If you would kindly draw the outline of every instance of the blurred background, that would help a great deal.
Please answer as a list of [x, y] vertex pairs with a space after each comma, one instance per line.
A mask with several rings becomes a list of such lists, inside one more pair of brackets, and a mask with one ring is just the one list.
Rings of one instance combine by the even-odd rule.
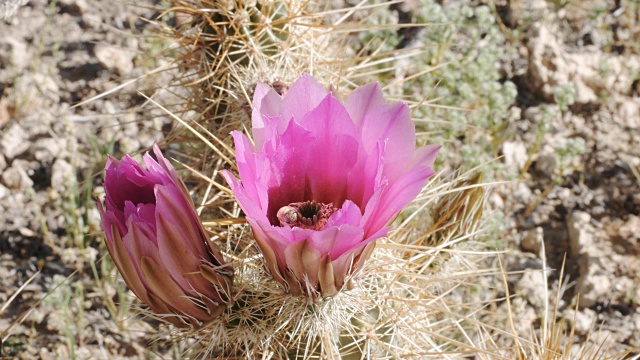
[[[444, 146], [439, 166], [449, 171], [474, 169], [488, 183], [485, 243], [492, 249], [504, 250], [506, 276], [517, 326], [525, 333], [540, 327], [544, 307], [559, 293], [557, 316], [579, 344], [607, 339], [616, 352], [640, 347], [640, 63], [640, 0], [408, 0], [391, 3], [365, 20], [371, 24], [433, 24], [419, 27], [374, 27], [358, 35], [354, 46], [367, 43], [382, 52], [415, 47], [427, 49], [419, 58], [379, 73], [380, 82], [393, 84], [388, 92], [399, 99], [428, 97], [430, 105], [414, 111], [419, 131]], [[168, 345], [151, 344], [154, 321], [128, 322], [134, 301], [116, 275], [101, 240], [99, 215], [94, 202], [102, 196], [101, 175], [107, 155], [140, 154], [172, 130], [171, 120], [140, 93], [164, 105], [180, 101], [170, 86], [178, 71], [170, 67], [172, 40], [159, 36], [158, 28], [145, 18], [175, 23], [176, 19], [162, 16], [168, 2], [144, 0], [131, 3], [91, 0], [23, 1], [0, 0], [0, 316], [1, 358], [104, 358], [175, 357], [180, 351]], [[483, 296], [497, 300], [507, 293], [498, 289]], [[555, 271], [542, 272], [543, 265]], [[337, 2], [346, 6], [357, 2]], [[496, 302], [496, 312], [504, 303]]]

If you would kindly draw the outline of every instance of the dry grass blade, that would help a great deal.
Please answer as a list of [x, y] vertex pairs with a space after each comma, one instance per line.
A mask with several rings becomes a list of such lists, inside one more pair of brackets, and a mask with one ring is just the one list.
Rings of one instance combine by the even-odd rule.
[[71, 108], [80, 107], [94, 101], [118, 92], [129, 86], [134, 84], [142, 79], [167, 70], [173, 65], [169, 64], [165, 64], [155, 69], [145, 73], [133, 79], [126, 81], [119, 85], [107, 91], [101, 93], [88, 99], [86, 99], [71, 106]]
[[23, 285], [20, 286], [16, 291], [5, 303], [0, 309], [0, 314], [2, 314], [6, 309], [24, 289], [30, 283], [39, 275], [41, 271], [39, 269], [37, 272], [33, 274], [30, 278], [25, 281]]
[[[76, 270], [66, 277], [65, 281], [58, 284], [54, 287], [46, 294], [34, 304], [28, 310], [24, 312], [5, 329], [0, 332], [0, 338], [2, 342], [6, 341], [6, 340], [10, 334], [11, 329], [15, 326], [22, 323], [31, 313], [35, 309], [39, 307], [43, 300], [44, 300], [57, 289], [77, 273], [78, 271]], [[12, 297], [13, 299], [20, 292], [24, 289], [24, 285]], [[30, 281], [39, 273], [38, 271], [35, 275], [30, 278]], [[7, 305], [8, 304], [4, 304], [3, 308]]]

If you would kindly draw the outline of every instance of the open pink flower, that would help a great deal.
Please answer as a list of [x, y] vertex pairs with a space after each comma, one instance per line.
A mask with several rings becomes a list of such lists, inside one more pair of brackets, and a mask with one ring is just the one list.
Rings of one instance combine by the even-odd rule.
[[148, 153], [142, 158], [147, 170], [126, 154], [120, 161], [110, 157], [106, 165], [104, 186], [106, 195], [104, 208], [98, 203], [106, 238], [107, 247], [124, 280], [132, 291], [157, 314], [169, 316], [165, 318], [178, 326], [198, 325], [213, 318], [221, 313], [229, 299], [233, 270], [230, 265], [226, 265], [221, 254], [213, 249], [195, 212], [193, 203], [184, 184], [172, 166], [163, 156], [159, 148], [154, 146], [157, 162]]
[[360, 269], [372, 251], [375, 240], [387, 235], [390, 222], [402, 208], [414, 199], [434, 172], [432, 168], [439, 146], [430, 145], [415, 150], [415, 131], [408, 106], [403, 103], [387, 104], [378, 84], [374, 83], [357, 88], [343, 104], [330, 92], [324, 89], [310, 76], [305, 74], [282, 97], [265, 84], [258, 84], [255, 91], [252, 118], [255, 147], [245, 135], [237, 131], [232, 132], [241, 183], [228, 171], [222, 172], [244, 212], [272, 275], [293, 294], [305, 294], [314, 299], [333, 295], [341, 289], [352, 275]]

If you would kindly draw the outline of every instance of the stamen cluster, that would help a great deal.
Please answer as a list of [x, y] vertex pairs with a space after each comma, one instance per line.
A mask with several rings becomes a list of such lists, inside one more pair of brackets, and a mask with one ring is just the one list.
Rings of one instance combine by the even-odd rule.
[[280, 226], [297, 227], [316, 230], [322, 230], [326, 225], [328, 220], [332, 214], [338, 210], [333, 204], [322, 204], [312, 200], [311, 201], [292, 203], [279, 209], [277, 215]]

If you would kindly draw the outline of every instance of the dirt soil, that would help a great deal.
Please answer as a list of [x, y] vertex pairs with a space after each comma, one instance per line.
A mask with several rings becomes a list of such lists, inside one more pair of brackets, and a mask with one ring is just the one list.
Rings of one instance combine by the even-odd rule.
[[[0, 304], [5, 304], [31, 276], [41, 271], [0, 314], [0, 332], [7, 328], [62, 280], [58, 275], [72, 279], [37, 306], [28, 319], [15, 327], [0, 349], [0, 356], [31, 358], [108, 358], [149, 356], [149, 351], [167, 353], [163, 347], [147, 347], [153, 322], [136, 323], [136, 328], [107, 310], [109, 298], [119, 300], [115, 282], [95, 280], [107, 274], [115, 279], [116, 270], [89, 266], [106, 253], [94, 235], [100, 231], [99, 216], [93, 202], [101, 193], [99, 174], [104, 165], [104, 154], [139, 153], [161, 139], [171, 122], [138, 93], [170, 97], [157, 86], [169, 83], [164, 73], [142, 79], [122, 90], [77, 108], [71, 105], [100, 94], [162, 65], [158, 55], [162, 48], [147, 35], [151, 25], [141, 19], [159, 15], [152, 7], [161, 5], [159, 0], [136, 1], [136, 8], [119, 2], [91, 0], [60, 0], [51, 2], [31, 1], [0, 26]], [[517, 55], [500, 63], [505, 78], [518, 84], [517, 117], [509, 127], [514, 136], [502, 147], [502, 161], [521, 170], [523, 179], [494, 193], [490, 203], [508, 214], [510, 231], [503, 235], [514, 251], [507, 268], [513, 271], [542, 269], [544, 258], [549, 268], [559, 270], [567, 254], [560, 315], [576, 328], [576, 341], [581, 342], [602, 323], [601, 335], [612, 340], [619, 351], [640, 346], [640, 101], [640, 39], [638, 7], [631, 7], [624, 1], [585, 1], [559, 8], [547, 1], [498, 1], [497, 12], [505, 29], [520, 29], [522, 36], [504, 46], [517, 46]], [[518, 317], [525, 333], [542, 320], [544, 278], [540, 270], [509, 276], [511, 290], [522, 294]], [[561, 150], [569, 139], [583, 139], [586, 149], [567, 161]], [[574, 88], [573, 101], [564, 109], [558, 105], [556, 89], [567, 84]], [[560, 288], [558, 270], [549, 274], [549, 290]], [[550, 126], [540, 140], [533, 130], [547, 120]], [[603, 10], [594, 21], [595, 6]]]
[[140, 357], [147, 353], [144, 327], [125, 330], [127, 322], [117, 322], [106, 309], [105, 298], [116, 297], [112, 281], [96, 281], [97, 274], [115, 279], [115, 272], [98, 264], [96, 270], [89, 266], [106, 253], [95, 235], [100, 231], [100, 219], [94, 201], [102, 193], [99, 173], [103, 170], [106, 152], [120, 157], [123, 153], [138, 154], [160, 139], [170, 123], [159, 111], [145, 108], [145, 100], [137, 91], [150, 95], [157, 94], [157, 82], [167, 82], [163, 74], [145, 78], [118, 92], [79, 107], [72, 105], [102, 93], [161, 65], [156, 59], [159, 46], [144, 35], [150, 25], [142, 18], [151, 18], [160, 14], [152, 8], [161, 1], [143, 0], [132, 6], [120, 2], [89, 0], [59, 0], [50, 2], [32, 1], [6, 21], [0, 21], [0, 304], [4, 305], [31, 276], [41, 271], [0, 314], [0, 332], [6, 329], [64, 278], [70, 276], [67, 282], [36, 307], [28, 319], [15, 327], [0, 348], [0, 356], [28, 358], [89, 358]]
[[[509, 270], [541, 269], [543, 256], [549, 268], [556, 269], [549, 277], [551, 290], [559, 289], [559, 272], [566, 254], [565, 278], [559, 310], [567, 323], [575, 325], [577, 342], [582, 342], [602, 324], [600, 339], [607, 337], [619, 351], [640, 347], [640, 199], [640, 96], [639, 7], [630, 1], [576, 2], [559, 8], [546, 1], [513, 2], [498, 9], [505, 25], [521, 29], [523, 36], [515, 43], [519, 56], [505, 61], [502, 67], [505, 77], [518, 85], [517, 104], [520, 119], [511, 124], [515, 139], [502, 145], [506, 163], [526, 172], [511, 190], [499, 192], [494, 200], [511, 215], [512, 242], [524, 253], [511, 261]], [[540, 292], [545, 278], [539, 273], [529, 271], [511, 278], [513, 289], [522, 293], [527, 304], [522, 314], [527, 326], [539, 322], [544, 302]], [[574, 88], [573, 101], [563, 110], [557, 90], [560, 85]], [[585, 145], [576, 157], [565, 158], [566, 143], [577, 142]], [[550, 126], [539, 143], [535, 130], [546, 117]], [[528, 150], [540, 143], [538, 152], [527, 170]]]

